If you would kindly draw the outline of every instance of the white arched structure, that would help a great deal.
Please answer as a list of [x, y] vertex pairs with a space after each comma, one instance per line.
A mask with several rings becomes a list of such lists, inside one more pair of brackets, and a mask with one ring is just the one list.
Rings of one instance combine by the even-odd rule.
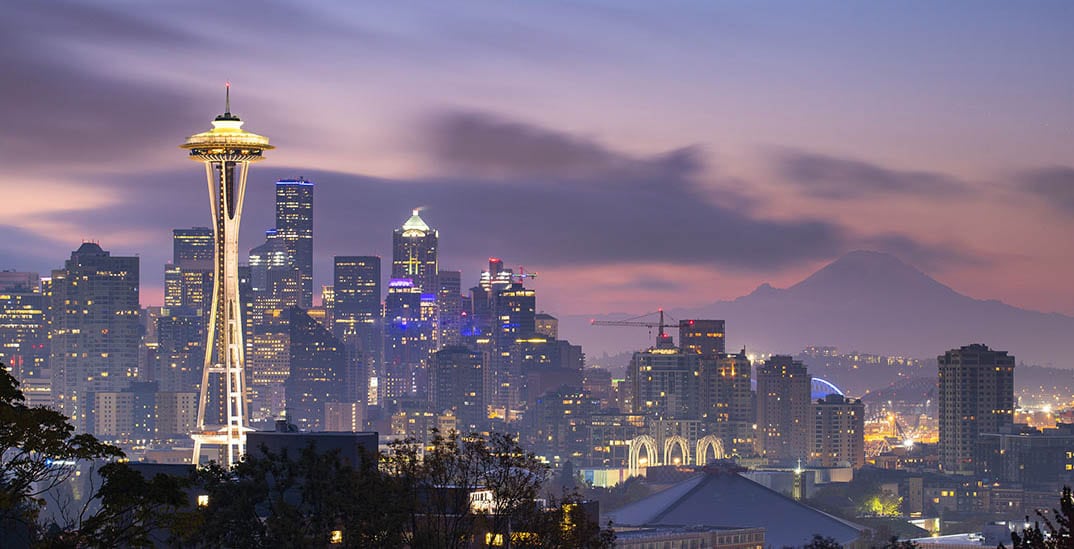
[[705, 436], [698, 440], [696, 450], [696, 463], [699, 467], [707, 465], [707, 451], [711, 448], [717, 460], [726, 458], [722, 442], [719, 438], [711, 434]]
[[640, 458], [641, 450], [644, 448], [646, 452], [647, 465], [658, 465], [659, 456], [656, 450], [656, 443], [654, 438], [648, 435], [641, 435], [631, 440], [629, 445], [628, 468], [628, 476], [638, 476], [641, 467]]
[[690, 462], [690, 455], [689, 444], [686, 438], [679, 435], [674, 435], [665, 439], [663, 457], [663, 464], [668, 465], [673, 465], [672, 454], [673, 449], [677, 446], [681, 449], [682, 457], [681, 465], [688, 465]]

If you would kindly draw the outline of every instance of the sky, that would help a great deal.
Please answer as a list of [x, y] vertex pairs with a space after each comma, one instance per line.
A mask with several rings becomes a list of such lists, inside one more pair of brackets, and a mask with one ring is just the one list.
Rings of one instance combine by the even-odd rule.
[[329, 284], [332, 255], [391, 255], [391, 234], [415, 206], [440, 234], [441, 268], [463, 270], [464, 282], [473, 282], [490, 255], [537, 273], [538, 307], [554, 314], [636, 313], [735, 298], [766, 282], [784, 288], [852, 249], [890, 252], [965, 294], [1048, 312], [1074, 313], [1074, 75], [1069, 62], [1074, 40], [1074, 2], [557, 2], [268, 2], [21, 2], [6, 6], [0, 22], [0, 187], [4, 195], [0, 235], [0, 268], [49, 272], [87, 239], [117, 255], [140, 255], [143, 305], [161, 304], [163, 265], [171, 256], [171, 228], [209, 225], [204, 173], [177, 146], [223, 110], [223, 83], [232, 82], [232, 111], [278, 147], [252, 168], [240, 247], [253, 248], [272, 225], [273, 181], [302, 175], [315, 183], [315, 285]]

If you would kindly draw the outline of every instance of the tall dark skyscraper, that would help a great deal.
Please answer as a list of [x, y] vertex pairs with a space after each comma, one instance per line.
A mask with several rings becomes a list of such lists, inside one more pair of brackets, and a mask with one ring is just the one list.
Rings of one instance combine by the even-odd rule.
[[773, 463], [788, 465], [796, 464], [798, 459], [808, 461], [812, 447], [811, 426], [813, 414], [811, 395], [811, 377], [803, 363], [788, 356], [775, 355], [757, 368], [757, 418], [756, 445], [758, 453]]
[[333, 334], [344, 343], [351, 355], [359, 361], [365, 372], [364, 380], [358, 381], [360, 391], [368, 391], [368, 378], [381, 376], [383, 337], [381, 295], [381, 258], [376, 256], [335, 256], [334, 261], [333, 294]]
[[979, 435], [985, 433], [999, 433], [1012, 426], [1015, 403], [1014, 396], [1014, 378], [1015, 358], [1004, 351], [994, 351], [981, 343], [950, 350], [938, 357], [939, 388], [939, 451], [940, 467], [945, 473], [974, 473], [974, 454]]
[[419, 210], [415, 209], [410, 217], [401, 228], [394, 230], [393, 238], [392, 279], [410, 279], [421, 292], [435, 294], [439, 288], [435, 281], [438, 270], [438, 231], [431, 229], [419, 215]]
[[461, 271], [438, 271], [438, 278], [439, 290], [437, 294], [438, 311], [439, 317], [437, 342], [440, 347], [457, 345], [461, 344], [461, 335], [463, 328], [466, 313], [463, 308], [463, 297], [461, 293]]
[[282, 240], [292, 264], [298, 269], [301, 291], [298, 307], [308, 309], [312, 307], [313, 287], [313, 205], [314, 183], [301, 178], [276, 181], [276, 235]]
[[462, 346], [448, 346], [433, 354], [430, 381], [431, 402], [436, 413], [452, 410], [456, 417], [458, 430], [463, 433], [480, 432], [487, 428], [488, 414], [485, 399], [484, 385], [485, 381], [485, 354]]
[[326, 403], [346, 403], [355, 401], [349, 369], [350, 362], [343, 344], [318, 322], [301, 309], [294, 308], [289, 311], [290, 321], [290, 372], [285, 384], [286, 390], [286, 405], [289, 421], [305, 431], [323, 430]]
[[139, 258], [113, 256], [95, 243], [83, 243], [66, 262], [64, 268], [52, 272], [53, 307], [50, 328], [52, 344], [51, 355], [53, 400], [56, 407], [71, 419], [76, 431], [91, 432], [94, 424], [94, 401], [96, 392], [121, 392], [137, 376], [138, 356], [141, 335], [139, 293]]

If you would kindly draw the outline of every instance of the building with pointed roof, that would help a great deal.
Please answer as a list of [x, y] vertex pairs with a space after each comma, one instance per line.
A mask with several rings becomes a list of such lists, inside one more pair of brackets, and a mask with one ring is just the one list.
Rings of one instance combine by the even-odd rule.
[[601, 519], [602, 524], [610, 520], [614, 527], [659, 527], [692, 526], [765, 528], [765, 544], [771, 547], [799, 547], [809, 543], [815, 534], [834, 539], [843, 546], [853, 546], [863, 538], [864, 527], [832, 516], [810, 507], [754, 482], [726, 467], [708, 467], [700, 474], [641, 500], [607, 513]]
[[414, 209], [410, 218], [398, 229], [393, 232], [392, 279], [411, 279], [416, 287], [423, 293], [435, 294], [438, 290], [436, 275], [438, 271], [438, 231], [431, 228], [420, 216], [420, 209]]

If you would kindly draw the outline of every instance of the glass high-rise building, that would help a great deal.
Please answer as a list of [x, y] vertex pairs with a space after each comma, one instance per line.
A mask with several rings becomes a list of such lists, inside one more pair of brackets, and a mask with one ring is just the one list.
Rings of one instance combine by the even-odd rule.
[[472, 350], [464, 346], [447, 346], [433, 354], [430, 376], [430, 396], [434, 412], [439, 413], [451, 410], [456, 416], [458, 430], [462, 433], [479, 432], [487, 429], [488, 415], [484, 392], [486, 356], [482, 352]]
[[70, 419], [78, 432], [93, 432], [95, 394], [99, 392], [117, 392], [124, 389], [137, 377], [138, 355], [141, 337], [139, 293], [139, 258], [113, 256], [95, 243], [83, 243], [66, 262], [64, 268], [52, 271], [52, 291], [54, 307], [51, 312], [51, 355], [53, 400], [56, 407]]
[[365, 381], [359, 381], [359, 390], [365, 391], [369, 384], [368, 378], [378, 377], [381, 372], [383, 339], [382, 328], [381, 281], [381, 258], [376, 256], [335, 256], [334, 261], [334, 273], [332, 289], [332, 330], [334, 335], [344, 343], [352, 357], [359, 363], [365, 373]]
[[308, 309], [312, 307], [313, 291], [313, 206], [314, 184], [302, 178], [278, 180], [276, 184], [276, 233], [286, 248], [290, 261], [298, 271], [300, 290], [299, 308]]
[[304, 431], [324, 430], [326, 403], [349, 403], [355, 400], [349, 369], [350, 362], [343, 344], [318, 322], [301, 309], [290, 309], [290, 371], [285, 383], [287, 419]]
[[421, 292], [436, 294], [439, 289], [436, 279], [438, 268], [438, 231], [430, 228], [420, 216], [416, 208], [409, 219], [399, 228], [393, 232], [392, 279], [410, 279]]

